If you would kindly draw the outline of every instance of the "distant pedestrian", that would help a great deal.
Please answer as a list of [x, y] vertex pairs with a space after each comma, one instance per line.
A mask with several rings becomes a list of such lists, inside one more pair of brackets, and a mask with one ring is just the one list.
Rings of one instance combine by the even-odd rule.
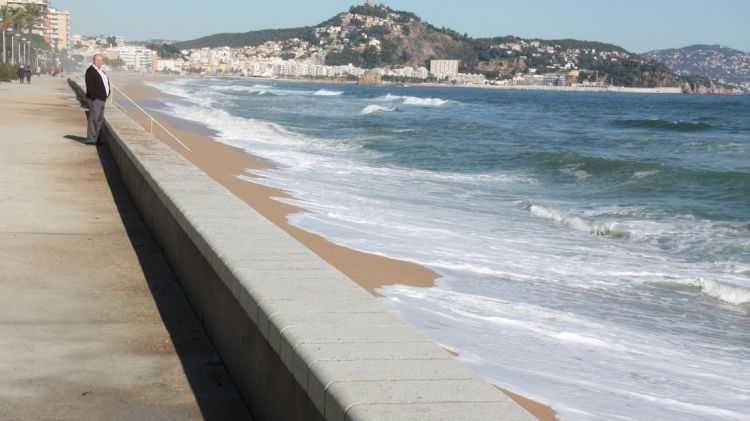
[[99, 144], [99, 133], [104, 120], [104, 112], [106, 101], [110, 94], [110, 85], [108, 77], [101, 68], [103, 61], [103, 56], [100, 54], [95, 54], [92, 59], [93, 63], [87, 70], [85, 74], [86, 94], [89, 110], [88, 114], [87, 137], [87, 144]]
[[19, 77], [20, 83], [23, 84], [26, 72], [23, 66], [21, 66], [17, 71], [17, 77]]
[[25, 70], [25, 75], [27, 83], [28, 84], [30, 84], [31, 78], [33, 73], [30, 67]]

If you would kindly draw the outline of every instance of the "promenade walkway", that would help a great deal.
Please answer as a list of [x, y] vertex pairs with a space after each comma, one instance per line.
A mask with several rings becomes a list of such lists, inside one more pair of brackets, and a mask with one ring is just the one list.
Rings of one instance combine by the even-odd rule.
[[249, 419], [248, 412], [160, 252], [143, 225], [139, 215], [122, 184], [106, 147], [84, 146], [85, 116], [65, 80], [38, 76], [30, 85], [0, 83], [0, 419]]

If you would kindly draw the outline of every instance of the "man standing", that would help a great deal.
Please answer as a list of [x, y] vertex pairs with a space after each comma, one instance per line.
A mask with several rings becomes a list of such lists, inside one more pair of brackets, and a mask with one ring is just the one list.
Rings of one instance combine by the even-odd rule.
[[88, 115], [87, 136], [87, 144], [98, 144], [102, 143], [98, 139], [100, 130], [104, 119], [104, 111], [106, 100], [110, 94], [110, 85], [108, 77], [101, 68], [103, 61], [103, 56], [100, 54], [95, 54], [93, 58], [93, 63], [87, 70], [85, 74], [86, 92], [87, 101], [89, 109]]

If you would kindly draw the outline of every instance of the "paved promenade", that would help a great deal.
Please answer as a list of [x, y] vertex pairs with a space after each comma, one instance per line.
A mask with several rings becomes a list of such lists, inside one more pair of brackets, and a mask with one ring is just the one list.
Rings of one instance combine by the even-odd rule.
[[30, 85], [0, 83], [0, 419], [249, 419], [246, 409], [156, 245], [150, 237], [120, 181], [106, 148], [81, 144], [85, 131], [85, 116], [65, 80], [37, 76]]

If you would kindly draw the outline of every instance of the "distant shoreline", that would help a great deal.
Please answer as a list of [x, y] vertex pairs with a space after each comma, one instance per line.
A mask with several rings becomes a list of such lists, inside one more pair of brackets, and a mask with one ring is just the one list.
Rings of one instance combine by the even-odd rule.
[[[385, 82], [381, 84], [367, 85], [372, 86], [423, 87], [487, 89], [544, 91], [565, 92], [623, 93], [646, 94], [682, 94], [681, 88], [677, 87], [646, 88], [613, 86], [605, 87], [584, 87], [562, 86], [530, 85], [460, 85], [433, 83], [405, 83]], [[326, 79], [282, 78], [267, 78], [251, 76], [221, 75], [174, 74], [142, 73], [149, 77], [153, 77], [213, 79], [248, 80], [263, 82], [272, 82], [277, 81], [295, 83], [314, 83], [344, 85], [358, 85], [358, 81]], [[117, 72], [124, 74], [142, 74], [135, 72]]]

